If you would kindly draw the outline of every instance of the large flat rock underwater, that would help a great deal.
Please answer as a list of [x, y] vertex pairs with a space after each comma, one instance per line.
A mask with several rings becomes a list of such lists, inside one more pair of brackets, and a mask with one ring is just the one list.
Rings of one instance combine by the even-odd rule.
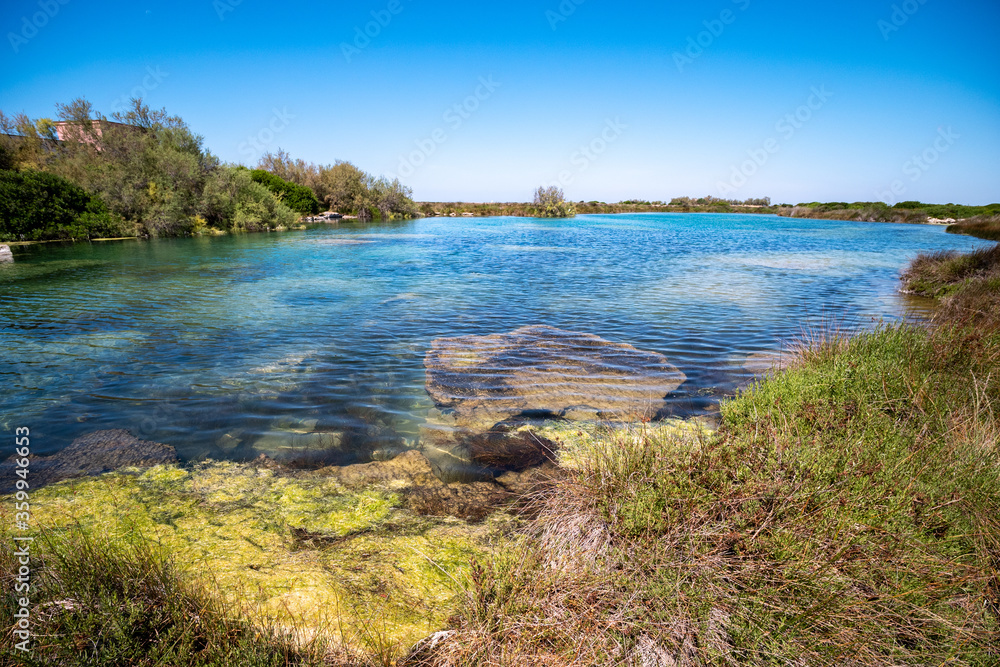
[[553, 459], [553, 442], [538, 435], [536, 427], [542, 422], [555, 420], [630, 423], [651, 421], [664, 409], [666, 396], [683, 384], [687, 377], [659, 353], [638, 349], [631, 345], [609, 341], [592, 334], [567, 331], [538, 324], [503, 334], [443, 338], [433, 341], [425, 358], [426, 388], [436, 407], [429, 414], [421, 435], [423, 450], [445, 478], [462, 479], [504, 470], [519, 470]]

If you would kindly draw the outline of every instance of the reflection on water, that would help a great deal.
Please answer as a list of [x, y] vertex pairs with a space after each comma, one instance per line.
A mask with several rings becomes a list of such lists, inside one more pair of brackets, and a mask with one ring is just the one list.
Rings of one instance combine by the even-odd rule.
[[746, 358], [775, 350], [805, 329], [832, 320], [847, 328], [864, 328], [881, 319], [928, 313], [928, 302], [896, 293], [898, 272], [918, 251], [973, 248], [981, 243], [934, 227], [783, 219], [769, 216], [653, 214], [581, 217], [563, 222], [516, 219], [431, 219], [382, 225], [349, 223], [281, 234], [17, 248], [16, 263], [0, 267], [2, 377], [0, 427], [31, 426], [37, 454], [58, 450], [80, 435], [102, 428], [128, 428], [141, 437], [174, 444], [183, 458], [249, 458], [262, 453], [300, 463], [349, 462], [389, 456], [416, 443], [432, 402], [426, 390], [423, 362], [433, 339], [495, 334], [539, 324], [588, 333], [665, 356], [688, 380], [667, 398], [666, 413], [680, 416], [709, 411], [752, 374]]

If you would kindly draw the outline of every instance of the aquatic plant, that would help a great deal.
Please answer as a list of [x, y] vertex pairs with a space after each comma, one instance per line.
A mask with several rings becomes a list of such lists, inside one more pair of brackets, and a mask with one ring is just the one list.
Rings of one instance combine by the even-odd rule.
[[300, 640], [323, 638], [346, 650], [379, 650], [397, 654], [443, 625], [454, 610], [472, 559], [492, 525], [471, 526], [457, 519], [420, 517], [401, 507], [398, 482], [352, 489], [321, 473], [288, 474], [258, 466], [225, 462], [204, 462], [191, 467], [157, 466], [146, 471], [128, 470], [88, 479], [60, 483], [32, 492], [33, 520], [45, 529], [46, 554], [58, 556], [82, 538], [103, 546], [131, 563], [143, 547], [163, 558], [188, 589], [204, 591], [219, 602], [227, 615], [251, 628], [269, 628], [279, 634], [293, 634]]

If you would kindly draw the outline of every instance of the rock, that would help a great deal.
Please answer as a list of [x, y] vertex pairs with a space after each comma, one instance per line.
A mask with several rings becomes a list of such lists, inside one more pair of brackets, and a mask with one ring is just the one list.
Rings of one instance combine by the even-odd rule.
[[786, 351], [780, 351], [776, 352], [760, 352], [751, 354], [744, 359], [743, 368], [750, 372], [758, 375], [773, 374], [784, 370], [792, 365], [794, 357], [793, 353]]
[[458, 424], [462, 428], [489, 427], [512, 416], [530, 413], [558, 415], [568, 409], [584, 405], [610, 420], [632, 421], [655, 415], [664, 405], [665, 396], [679, 387], [687, 378], [662, 355], [625, 344], [611, 342], [590, 334], [570, 332], [547, 326], [529, 326], [504, 334], [444, 338], [433, 341], [425, 360], [428, 392], [439, 408], [451, 408]]
[[428, 460], [419, 451], [408, 451], [391, 460], [322, 469], [322, 474], [330, 477], [348, 488], [361, 488], [374, 484], [379, 484], [395, 490], [416, 486], [441, 484], [435, 476]]
[[14, 261], [13, 255], [8, 245], [0, 245], [0, 263], [10, 262]]
[[528, 424], [514, 420], [497, 423], [486, 433], [473, 435], [468, 438], [469, 458], [474, 463], [490, 470], [511, 470], [518, 471], [541, 464], [546, 461], [554, 461], [557, 446], [554, 442], [536, 434]]
[[280, 463], [287, 465], [312, 465], [328, 463], [343, 453], [343, 434], [339, 432], [306, 432], [286, 430], [274, 430], [266, 433], [253, 444], [254, 451], [259, 454], [263, 454]]
[[593, 335], [566, 331], [547, 326], [530, 326], [505, 334], [435, 339], [425, 359], [427, 390], [437, 407], [430, 411], [421, 431], [422, 444], [436, 471], [445, 481], [469, 481], [504, 470], [520, 470], [553, 458], [552, 443], [530, 432], [526, 422], [558, 417], [584, 421], [638, 421], [656, 415], [665, 405], [665, 396], [678, 388], [687, 378], [662, 355], [605, 340]]
[[564, 419], [571, 421], [597, 421], [601, 420], [601, 412], [591, 406], [580, 406], [571, 406], [562, 411], [559, 416]]
[[217, 446], [224, 452], [229, 453], [236, 449], [243, 440], [228, 433], [220, 437], [216, 443]]
[[[91, 433], [76, 439], [66, 448], [51, 456], [33, 457], [30, 462], [30, 478], [33, 489], [66, 479], [97, 475], [127, 467], [149, 467], [177, 462], [176, 450], [170, 445], [137, 439], [128, 430], [116, 429]], [[6, 480], [13, 477], [8, 468], [14, 468], [13, 460], [0, 464], [0, 472]]]
[[517, 477], [510, 477], [508, 488], [492, 482], [450, 483], [442, 482], [435, 473], [429, 460], [420, 452], [412, 450], [402, 454], [391, 460], [322, 469], [317, 474], [334, 480], [348, 489], [362, 489], [375, 486], [392, 490], [400, 494], [407, 508], [419, 514], [427, 516], [451, 516], [471, 521], [480, 521], [493, 512], [512, 502], [517, 496], [512, 492], [530, 484]]

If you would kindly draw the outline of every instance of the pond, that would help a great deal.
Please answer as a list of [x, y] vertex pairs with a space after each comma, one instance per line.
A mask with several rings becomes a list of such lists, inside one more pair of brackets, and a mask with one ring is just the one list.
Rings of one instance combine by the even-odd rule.
[[339, 463], [363, 461], [415, 446], [433, 402], [425, 388], [424, 360], [436, 338], [504, 333], [539, 324], [592, 335], [662, 355], [686, 377], [657, 417], [707, 414], [753, 375], [753, 355], [777, 351], [808, 330], [833, 326], [852, 331], [903, 317], [928, 305], [898, 293], [898, 272], [919, 252], [977, 247], [983, 243], [930, 226], [842, 222], [724, 214], [585, 215], [567, 221], [512, 218], [433, 218], [387, 224], [344, 223], [276, 234], [16, 247], [14, 265], [0, 265], [0, 350], [3, 354], [0, 421], [4, 432], [30, 426], [35, 454], [52, 454], [86, 432], [122, 427], [142, 438], [172, 444], [183, 459], [250, 459], [274, 446], [312, 446], [336, 433]]

